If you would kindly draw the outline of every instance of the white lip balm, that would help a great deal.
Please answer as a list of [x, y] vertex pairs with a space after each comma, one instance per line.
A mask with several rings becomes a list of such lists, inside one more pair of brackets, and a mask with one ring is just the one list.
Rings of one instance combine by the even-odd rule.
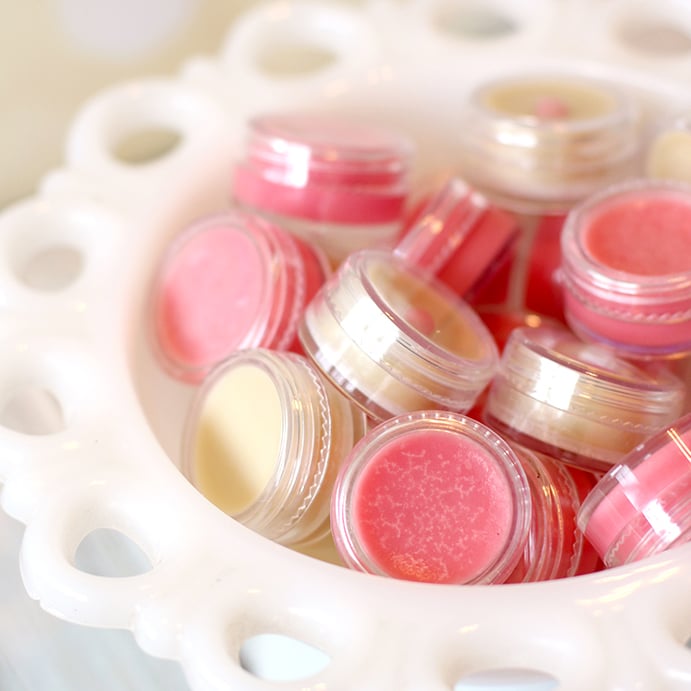
[[266, 537], [288, 545], [307, 545], [322, 539], [329, 533], [329, 504], [332, 486], [341, 460], [365, 431], [366, 417], [321, 376], [315, 367], [304, 357], [290, 353], [260, 349], [250, 349], [236, 352], [213, 371], [198, 392], [187, 420], [183, 454], [185, 475], [208, 499], [233, 518]]

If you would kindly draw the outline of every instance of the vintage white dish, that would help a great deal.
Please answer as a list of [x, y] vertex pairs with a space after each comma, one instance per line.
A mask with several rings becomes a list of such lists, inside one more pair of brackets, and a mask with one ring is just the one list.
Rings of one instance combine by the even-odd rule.
[[[379, 579], [310, 558], [259, 538], [221, 513], [192, 488], [176, 467], [181, 425], [190, 390], [169, 380], [151, 357], [147, 339], [147, 292], [153, 269], [166, 242], [193, 218], [228, 206], [230, 165], [238, 155], [245, 118], [256, 111], [304, 106], [361, 113], [408, 130], [420, 143], [419, 181], [454, 168], [455, 121], [468, 89], [484, 78], [519, 69], [567, 69], [617, 80], [640, 95], [651, 127], [657, 116], [691, 105], [691, 40], [682, 40], [691, 22], [691, 7], [669, 0], [656, 2], [527, 0], [482, 2], [370, 2], [352, 6], [300, 1], [262, 4], [239, 21], [217, 57], [190, 59], [175, 76], [126, 83], [95, 96], [80, 111], [68, 136], [64, 166], [48, 174], [36, 194], [0, 215], [2, 357], [0, 387], [5, 402], [23, 400], [38, 427], [32, 430], [0, 429], [2, 508], [26, 524], [20, 562], [27, 590], [50, 614], [89, 626], [132, 629], [140, 646], [150, 654], [179, 660], [193, 690], [276, 688], [256, 662], [254, 675], [240, 665], [240, 652], [267, 633], [295, 640], [323, 652], [311, 676], [282, 683], [284, 689], [378, 689], [446, 691], [482, 672], [502, 688], [617, 689], [689, 689], [691, 678], [691, 544], [634, 565], [573, 579], [531, 585], [446, 587]], [[78, 569], [73, 557], [84, 536], [104, 527], [120, 531], [141, 547], [153, 566], [143, 574], [119, 578], [95, 576]], [[114, 154], [125, 139], [151, 128], [175, 130], [180, 140], [174, 150], [148, 163], [127, 163]], [[518, 686], [528, 670], [542, 673], [542, 685]]]

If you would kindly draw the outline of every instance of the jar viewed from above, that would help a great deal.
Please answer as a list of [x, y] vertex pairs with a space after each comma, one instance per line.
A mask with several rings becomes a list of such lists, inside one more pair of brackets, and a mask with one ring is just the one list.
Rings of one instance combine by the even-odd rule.
[[151, 309], [154, 348], [164, 369], [176, 378], [198, 384], [215, 365], [237, 349], [261, 347], [279, 350], [299, 350], [297, 327], [305, 306], [330, 272], [328, 264], [320, 250], [255, 215], [234, 211], [204, 219], [191, 226], [172, 243], [158, 268], [152, 292]]
[[376, 421], [414, 410], [441, 408], [464, 412], [470, 408], [493, 376], [498, 362], [497, 348], [489, 332], [473, 309], [442, 284], [387, 252], [372, 250], [364, 250], [350, 256], [327, 282], [307, 307], [299, 329], [299, 335], [304, 349], [326, 375]]
[[409, 175], [414, 153], [414, 143], [402, 133], [361, 120], [323, 113], [287, 112], [258, 115], [248, 123], [244, 156], [235, 168], [232, 194], [237, 203], [262, 214], [323, 249], [334, 267], [350, 253], [368, 247], [390, 248], [399, 234], [410, 189]]
[[643, 180], [635, 180], [611, 188], [589, 199], [569, 215], [562, 236], [562, 268], [565, 284], [565, 311], [568, 322], [577, 333], [586, 339], [604, 342], [634, 357], [674, 357], [691, 352], [691, 187], [677, 183]]
[[331, 519], [334, 541], [346, 564], [357, 570], [408, 580], [452, 584], [502, 583], [516, 566], [527, 538], [532, 508], [528, 484], [520, 463], [510, 446], [489, 428], [465, 416], [443, 411], [418, 411], [391, 419], [370, 430], [348, 455], [339, 473], [332, 499]]
[[618, 357], [612, 350], [597, 344], [583, 343], [564, 328], [544, 326], [536, 328], [518, 328], [511, 335], [502, 354], [498, 372], [491, 384], [484, 410], [484, 418], [488, 424], [521, 444], [587, 470], [606, 472], [637, 444], [678, 418], [682, 410], [685, 393], [683, 383], [665, 368], [639, 366]]
[[462, 168], [464, 177], [499, 205], [517, 212], [530, 214], [561, 213], [602, 187], [632, 174], [638, 155], [638, 113], [634, 101], [613, 84], [569, 73], [535, 74], [526, 73], [502, 77], [480, 85], [471, 94], [460, 125]]
[[366, 430], [365, 415], [325, 380], [307, 359], [297, 354], [259, 349], [247, 349], [233, 354], [214, 370], [197, 393], [186, 422], [183, 450], [183, 471], [190, 481], [211, 501], [229, 515], [261, 535], [287, 545], [303, 545], [320, 541], [329, 531], [329, 504], [332, 487], [341, 461]]

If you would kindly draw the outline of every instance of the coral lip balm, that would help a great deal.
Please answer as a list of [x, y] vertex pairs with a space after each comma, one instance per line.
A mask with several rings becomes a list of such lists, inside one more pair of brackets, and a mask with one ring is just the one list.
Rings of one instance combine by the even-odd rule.
[[502, 207], [523, 213], [561, 213], [596, 190], [630, 174], [638, 152], [638, 116], [631, 100], [611, 84], [570, 74], [526, 74], [504, 77], [482, 84], [471, 95], [460, 126], [464, 177]]
[[507, 443], [485, 426], [461, 415], [439, 411], [421, 411], [391, 419], [372, 429], [354, 448], [345, 460], [338, 477], [332, 499], [331, 520], [334, 541], [346, 564], [361, 571], [407, 580], [452, 584], [502, 582], [516, 566], [526, 540], [531, 511], [527, 481], [518, 459]]
[[315, 543], [328, 534], [330, 497], [339, 464], [365, 430], [366, 417], [325, 380], [307, 359], [297, 354], [259, 349], [247, 349], [233, 354], [212, 372], [198, 391], [187, 419], [183, 451], [184, 473], [207, 498], [232, 517], [265, 537], [290, 545]]
[[578, 515], [579, 526], [587, 538], [594, 546], [607, 566], [623, 565], [657, 553], [691, 540], [691, 415], [687, 415], [641, 444], [605, 475], [587, 497]]
[[387, 252], [376, 250], [363, 250], [350, 256], [324, 285], [306, 309], [298, 331], [304, 350], [330, 379], [367, 412], [371, 419], [380, 421], [398, 414], [415, 410], [442, 408], [463, 412], [469, 409], [493, 376], [498, 362], [498, 352], [491, 335], [473, 309], [441, 283]]
[[245, 157], [234, 169], [233, 196], [238, 203], [279, 221], [281, 225], [321, 247], [335, 266], [355, 250], [373, 246], [391, 246], [399, 232], [409, 191], [409, 172], [414, 148], [411, 140], [402, 134], [367, 122], [325, 114], [296, 112], [292, 113], [269, 113], [257, 116], [248, 123]]
[[189, 228], [172, 244], [163, 260], [155, 281], [151, 308], [154, 328], [154, 345], [163, 366], [171, 375], [196, 384], [219, 362], [238, 348], [263, 347], [279, 350], [298, 348], [296, 336], [298, 322], [307, 303], [331, 271], [322, 252], [257, 216], [239, 212], [229, 212], [202, 220]]
[[484, 409], [483, 419], [510, 439], [584, 469], [605, 472], [640, 442], [680, 416], [685, 394], [683, 383], [662, 367], [642, 367], [623, 360], [603, 345], [583, 343], [564, 328], [541, 326], [536, 328], [521, 327], [513, 331], [503, 351], [498, 372], [492, 382]]
[[458, 294], [469, 300], [494, 276], [502, 265], [508, 261], [511, 248], [518, 232], [518, 225], [512, 216], [492, 206], [484, 196], [473, 190], [460, 179], [452, 178], [435, 194], [427, 202], [404, 231], [403, 236], [394, 249], [394, 253], [400, 258], [433, 274]]
[[605, 342], [632, 356], [650, 357], [691, 353], [691, 188], [680, 184], [639, 180], [624, 183], [589, 199], [569, 215], [562, 236], [562, 266], [565, 285], [565, 311], [568, 322], [577, 333], [585, 338]]

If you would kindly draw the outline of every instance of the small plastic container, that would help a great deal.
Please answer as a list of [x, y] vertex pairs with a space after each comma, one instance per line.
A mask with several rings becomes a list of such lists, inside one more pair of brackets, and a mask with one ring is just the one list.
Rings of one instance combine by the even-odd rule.
[[691, 184], [691, 111], [688, 110], [677, 114], [672, 118], [660, 123], [646, 151], [645, 164], [646, 177], [680, 182]]
[[394, 253], [404, 261], [428, 271], [466, 300], [472, 301], [510, 260], [513, 246], [518, 234], [518, 226], [514, 217], [492, 206], [484, 196], [473, 190], [459, 178], [452, 178], [430, 197], [411, 221], [394, 249]]
[[297, 354], [259, 349], [249, 349], [234, 353], [211, 373], [197, 393], [189, 412], [184, 433], [183, 470], [186, 476], [209, 500], [238, 521], [267, 538], [292, 546], [318, 542], [328, 534], [330, 497], [339, 464], [366, 429], [366, 417], [322, 377], [316, 368], [304, 357]]
[[663, 367], [642, 367], [621, 359], [610, 349], [597, 344], [583, 343], [564, 328], [543, 326], [536, 328], [517, 328], [511, 335], [503, 352], [498, 372], [491, 384], [483, 415], [488, 424], [523, 445], [587, 470], [606, 472], [640, 442], [672, 422], [681, 414], [685, 393], [683, 383]]
[[391, 248], [400, 232], [409, 193], [409, 176], [414, 150], [412, 141], [401, 133], [366, 122], [327, 114], [301, 113], [276, 113], [257, 116], [248, 123], [244, 157], [235, 168], [232, 195], [237, 203], [262, 214], [323, 249], [334, 267], [350, 253], [366, 247]]
[[605, 475], [587, 497], [578, 515], [578, 525], [609, 567], [630, 563], [663, 551], [691, 540], [691, 415], [686, 415], [636, 448]]
[[691, 187], [676, 183], [645, 180], [635, 180], [611, 188], [589, 199], [569, 215], [562, 236], [562, 268], [565, 284], [565, 313], [570, 326], [583, 338], [604, 342], [634, 357], [653, 357], [676, 356], [691, 353]]
[[516, 566], [524, 548], [531, 519], [531, 500], [527, 479], [516, 454], [500, 436], [485, 426], [464, 416], [444, 411], [419, 411], [391, 419], [371, 430], [353, 449], [344, 462], [336, 482], [331, 507], [331, 522], [334, 541], [345, 563], [352, 568], [369, 573], [409, 580], [449, 584], [502, 583]]
[[532, 582], [557, 579], [593, 572], [601, 568], [602, 564], [593, 548], [586, 542], [577, 526], [577, 514], [585, 498], [598, 481], [600, 475], [567, 465], [544, 454], [537, 453], [517, 444], [511, 444], [520, 460], [529, 484], [532, 504], [531, 521], [528, 537], [520, 560], [513, 572], [507, 577], [506, 582]]
[[638, 172], [640, 165], [640, 133], [638, 108], [633, 98], [612, 83], [566, 72], [544, 73], [527, 72], [498, 78], [481, 84], [472, 91], [459, 123], [460, 143], [460, 175], [499, 207], [517, 214], [522, 231], [512, 268], [510, 284], [511, 306], [540, 312], [563, 321], [563, 287], [560, 274], [560, 237], [565, 215], [577, 204], [597, 191]]
[[527, 73], [503, 77], [482, 84], [471, 93], [459, 126], [463, 177], [503, 208], [526, 214], [559, 214], [569, 210], [573, 205], [601, 188], [630, 174], [636, 166], [639, 153], [638, 113], [633, 100], [611, 83], [568, 73]]
[[154, 348], [164, 369], [174, 377], [192, 383], [199, 383], [215, 365], [237, 349], [261, 347], [279, 350], [299, 350], [297, 327], [306, 305], [330, 273], [329, 264], [321, 251], [256, 215], [235, 211], [205, 219], [191, 226], [172, 243], [159, 266], [152, 293], [151, 307]]
[[390, 253], [376, 250], [363, 250], [350, 256], [324, 285], [306, 309], [298, 331], [304, 350], [328, 377], [376, 421], [416, 410], [440, 408], [462, 412], [469, 410], [495, 373], [498, 362], [497, 348], [489, 332], [472, 308], [432, 276], [410, 266]]

